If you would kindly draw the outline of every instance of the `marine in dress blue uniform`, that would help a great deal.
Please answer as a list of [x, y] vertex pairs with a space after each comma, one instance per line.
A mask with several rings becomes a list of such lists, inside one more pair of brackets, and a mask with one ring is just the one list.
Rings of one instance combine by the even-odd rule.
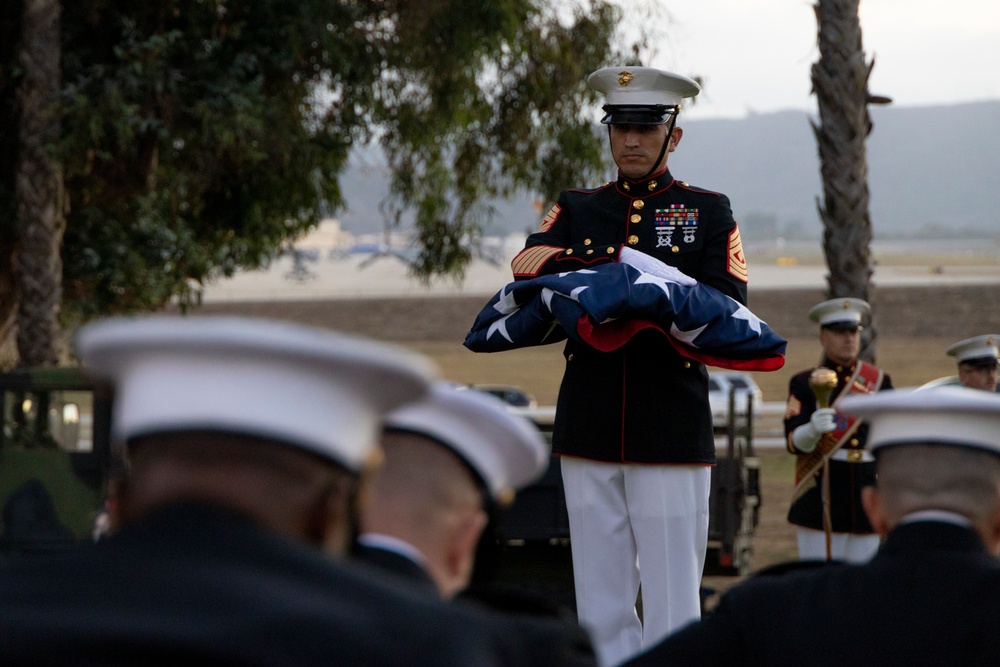
[[[702, 364], [682, 357], [658, 332], [642, 331], [616, 352], [600, 352], [570, 339], [564, 349], [566, 365], [558, 397], [552, 451], [560, 456], [569, 512], [578, 614], [594, 635], [603, 664], [615, 664], [700, 614], [699, 586], [707, 543], [710, 468], [715, 458], [707, 372]], [[696, 96], [700, 87], [687, 77], [652, 68], [612, 66], [590, 75], [589, 85], [608, 96], [604, 119], [619, 168], [618, 178], [598, 188], [565, 190], [511, 264], [515, 279], [582, 269], [617, 260], [623, 246], [646, 253], [745, 304], [748, 273], [738, 229], [727, 196], [674, 179], [666, 163], [683, 133], [674, 123], [683, 98]], [[643, 624], [638, 620], [633, 602], [640, 584], [643, 592]]]
[[437, 595], [449, 599], [469, 584], [477, 544], [493, 507], [509, 504], [517, 490], [542, 476], [549, 459], [548, 448], [538, 429], [523, 416], [511, 414], [503, 401], [485, 393], [444, 382], [434, 384], [430, 397], [395, 410], [384, 419], [382, 442], [385, 453], [384, 465], [374, 478], [366, 507], [361, 512], [360, 550], [356, 554], [360, 559], [416, 580], [430, 580]]
[[829, 479], [829, 505], [831, 537], [831, 558], [858, 562], [867, 560], [878, 550], [879, 539], [864, 512], [861, 500], [862, 489], [875, 483], [874, 458], [864, 450], [868, 426], [860, 422], [852, 422], [835, 408], [839, 399], [851, 393], [868, 393], [892, 388], [891, 378], [880, 369], [857, 359], [861, 322], [870, 314], [870, 306], [863, 299], [839, 298], [821, 302], [810, 310], [809, 317], [820, 325], [820, 340], [825, 352], [819, 367], [835, 371], [837, 383], [830, 395], [831, 407], [819, 410], [809, 379], [814, 368], [803, 371], [791, 377], [784, 421], [787, 451], [797, 456], [796, 486], [788, 513], [788, 521], [798, 527], [797, 532], [799, 557], [804, 560], [826, 559], [826, 527], [824, 523], [823, 482], [820, 449], [826, 448]]
[[963, 386], [971, 388], [994, 392], [998, 391], [998, 364], [1000, 364], [1000, 334], [987, 334], [963, 340], [949, 347], [945, 352], [956, 359], [959, 380]]
[[1000, 636], [992, 621], [1000, 612], [1000, 534], [1000, 396], [963, 387], [939, 387], [918, 391], [891, 391], [844, 397], [840, 409], [870, 424], [868, 448], [877, 460], [878, 482], [865, 490], [865, 505], [873, 525], [886, 537], [874, 559], [862, 564], [795, 563], [764, 571], [726, 592], [711, 613], [623, 666], [736, 667], [742, 665], [802, 666], [936, 665], [993, 665], [1000, 654]]
[[89, 324], [77, 334], [77, 352], [87, 368], [115, 384], [113, 439], [126, 449], [129, 466], [118, 497], [115, 530], [99, 542], [43, 558], [17, 558], [0, 564], [0, 665], [344, 665], [468, 666], [529, 664], [537, 639], [532, 628], [523, 628], [373, 579], [370, 572], [344, 562], [359, 488], [374, 462], [381, 415], [427, 394], [435, 372], [428, 360], [394, 347], [294, 325], [243, 318], [149, 317], [115, 319]]
[[[355, 558], [412, 585], [414, 589], [435, 597], [451, 598], [468, 586], [480, 537], [492, 509], [510, 504], [516, 491], [539, 478], [549, 462], [548, 448], [538, 429], [523, 416], [512, 414], [504, 402], [488, 394], [443, 382], [434, 384], [429, 398], [403, 406], [386, 416], [382, 440], [386, 461], [372, 483], [366, 507], [361, 510], [360, 548], [354, 551]], [[529, 614], [503, 613], [500, 617], [524, 635], [526, 648], [519, 665], [593, 667], [597, 663], [588, 634], [574, 621]], [[455, 605], [487, 606], [473, 595], [465, 595]]]

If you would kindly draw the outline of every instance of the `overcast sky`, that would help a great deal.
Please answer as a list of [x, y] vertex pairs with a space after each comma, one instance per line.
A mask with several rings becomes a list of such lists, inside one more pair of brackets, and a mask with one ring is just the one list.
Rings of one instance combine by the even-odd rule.
[[[818, 58], [814, 2], [799, 0], [659, 0], [673, 21], [652, 65], [689, 75], [700, 74], [707, 82], [697, 105], [686, 107], [687, 118], [743, 117], [748, 113], [795, 109], [815, 112], [815, 97], [810, 94], [810, 67]], [[864, 50], [869, 58], [876, 57], [870, 82], [871, 93], [892, 97], [896, 106], [920, 106], [1000, 99], [1000, 0], [861, 0], [860, 11]], [[630, 0], [623, 0], [627, 12]]]

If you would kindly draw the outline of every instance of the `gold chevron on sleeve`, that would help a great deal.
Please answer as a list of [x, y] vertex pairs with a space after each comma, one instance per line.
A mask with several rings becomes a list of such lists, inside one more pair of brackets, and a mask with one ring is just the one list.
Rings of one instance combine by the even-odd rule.
[[564, 248], [549, 246], [534, 246], [525, 249], [518, 253], [512, 261], [512, 271], [515, 276], [535, 276], [543, 265], [552, 257], [562, 252]]
[[559, 204], [555, 204], [549, 211], [541, 222], [538, 232], [547, 232], [554, 224], [558, 218], [561, 211], [561, 207]]
[[729, 235], [728, 262], [728, 272], [737, 279], [748, 283], [748, 268], [742, 246], [740, 233], [737, 225]]

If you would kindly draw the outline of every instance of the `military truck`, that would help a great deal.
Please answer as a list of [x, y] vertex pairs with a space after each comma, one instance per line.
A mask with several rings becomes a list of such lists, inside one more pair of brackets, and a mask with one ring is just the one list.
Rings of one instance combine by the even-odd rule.
[[67, 548], [80, 541], [92, 539], [95, 525], [102, 510], [111, 462], [109, 441], [112, 395], [110, 388], [94, 383], [75, 368], [65, 367], [17, 371], [0, 375], [0, 522], [0, 558], [20, 554], [38, 554]]

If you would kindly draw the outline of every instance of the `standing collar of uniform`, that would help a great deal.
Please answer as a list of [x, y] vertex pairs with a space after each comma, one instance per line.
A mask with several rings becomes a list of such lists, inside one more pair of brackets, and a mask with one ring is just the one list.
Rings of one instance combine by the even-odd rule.
[[362, 533], [358, 538], [358, 542], [364, 546], [372, 548], [381, 549], [392, 552], [407, 558], [422, 567], [426, 567], [427, 561], [425, 555], [421, 551], [411, 544], [399, 538], [390, 535], [378, 533]]
[[949, 511], [936, 509], [927, 509], [911, 512], [905, 515], [900, 519], [899, 524], [911, 523], [922, 521], [935, 521], [953, 524], [964, 527], [972, 527], [972, 523], [967, 517], [957, 513]]
[[856, 359], [849, 365], [845, 366], [837, 364], [824, 356], [822, 363], [822, 366], [834, 370], [840, 375], [848, 375], [852, 373], [856, 367], [858, 360]]
[[643, 179], [631, 179], [626, 177], [619, 171], [616, 183], [617, 190], [624, 195], [635, 198], [643, 197], [663, 191], [667, 189], [673, 184], [674, 180], [670, 173], [668, 168], [665, 166], [663, 170]]

